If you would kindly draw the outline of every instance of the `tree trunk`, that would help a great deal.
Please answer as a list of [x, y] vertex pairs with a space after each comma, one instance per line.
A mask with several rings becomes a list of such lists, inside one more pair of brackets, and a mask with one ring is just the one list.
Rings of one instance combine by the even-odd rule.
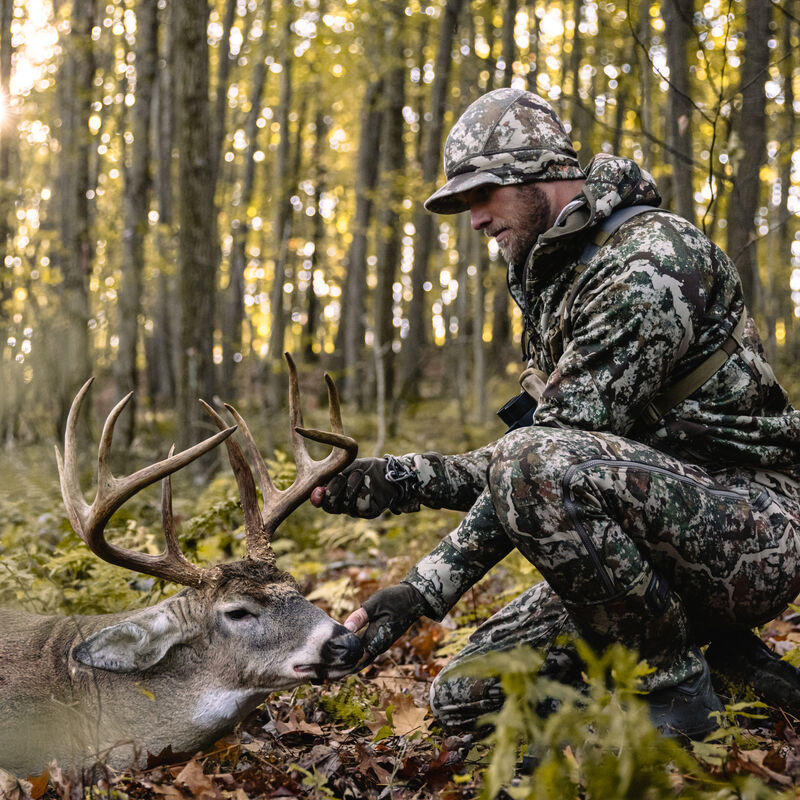
[[174, 277], [165, 266], [173, 260], [170, 255], [174, 250], [174, 239], [171, 232], [173, 221], [173, 206], [172, 155], [175, 125], [174, 88], [174, 53], [172, 44], [175, 39], [175, 3], [168, 3], [162, 26], [165, 32], [163, 50], [159, 57], [159, 66], [155, 89], [155, 111], [157, 134], [155, 138], [156, 166], [154, 173], [155, 193], [159, 216], [159, 224], [156, 232], [157, 250], [162, 257], [158, 266], [152, 333], [145, 338], [148, 395], [152, 405], [164, 404], [174, 408], [177, 401], [177, 352], [175, 330], [175, 311], [177, 301]]
[[228, 106], [228, 98], [229, 78], [231, 65], [230, 50], [230, 36], [236, 12], [236, 0], [226, 0], [225, 12], [223, 22], [223, 30], [219, 45], [217, 77], [215, 90], [211, 148], [213, 159], [213, 169], [212, 182], [216, 187], [223, 155], [223, 148], [226, 126], [226, 114]]
[[344, 397], [350, 401], [361, 401], [364, 376], [363, 350], [365, 329], [368, 232], [373, 212], [378, 173], [378, 160], [382, 115], [379, 109], [382, 99], [383, 81], [377, 80], [368, 85], [362, 106], [358, 161], [356, 171], [356, 206], [352, 229], [352, 240], [349, 248], [340, 326], [340, 347], [343, 355], [342, 366], [344, 374]]
[[326, 121], [325, 109], [322, 103], [322, 96], [318, 85], [317, 100], [317, 108], [315, 118], [315, 136], [312, 157], [315, 173], [313, 202], [314, 212], [311, 237], [314, 247], [310, 262], [310, 278], [306, 295], [306, 321], [303, 333], [302, 350], [305, 362], [310, 363], [319, 359], [314, 347], [317, 337], [319, 302], [314, 287], [314, 274], [320, 263], [320, 255], [324, 252], [325, 238], [325, 226], [321, 211], [321, 200], [326, 188], [326, 168], [323, 160], [329, 127]]
[[[119, 348], [115, 369], [118, 396], [138, 388], [138, 363], [139, 316], [142, 302], [142, 283], [144, 238], [147, 230], [151, 180], [150, 171], [150, 129], [156, 71], [158, 23], [157, 16], [157, 0], [140, 0], [137, 7], [136, 76], [135, 102], [132, 111], [132, 140], [130, 163], [123, 165], [125, 179], [123, 203], [124, 216], [122, 242], [121, 284], [118, 296], [119, 324]], [[125, 444], [129, 447], [134, 437], [136, 398], [134, 393], [131, 409], [120, 422], [120, 434]]]
[[214, 225], [213, 168], [209, 99], [209, 65], [207, 40], [208, 6], [205, 0], [185, 0], [176, 4], [176, 72], [179, 151], [179, 242], [178, 265], [180, 298], [179, 419], [182, 430], [181, 441], [185, 444], [200, 438], [206, 427], [201, 428], [197, 398], [213, 398], [215, 392], [213, 359], [214, 301], [216, 290]]
[[651, 136], [653, 135], [651, 115], [651, 104], [652, 72], [649, 57], [649, 50], [652, 30], [650, 12], [653, 0], [640, 0], [639, 11], [638, 36], [639, 40], [637, 52], [640, 83], [640, 98], [639, 111], [640, 127], [644, 134], [641, 145], [643, 156], [643, 162], [649, 169], [652, 165], [652, 155]]
[[232, 241], [229, 270], [229, 283], [226, 294], [222, 334], [223, 351], [222, 380], [224, 387], [232, 387], [235, 381], [236, 365], [242, 361], [243, 324], [245, 316], [244, 299], [244, 273], [247, 263], [246, 248], [250, 226], [248, 210], [253, 200], [255, 176], [255, 154], [258, 149], [258, 120], [261, 114], [262, 104], [267, 75], [266, 57], [270, 46], [267, 28], [268, 18], [265, 22], [259, 49], [259, 56], [253, 69], [253, 81], [249, 97], [250, 107], [245, 123], [247, 148], [244, 159], [240, 193], [233, 201]]
[[739, 157], [729, 199], [727, 251], [736, 264], [743, 283], [745, 299], [752, 309], [757, 305], [758, 280], [755, 215], [758, 205], [760, 184], [759, 173], [766, 154], [766, 100], [764, 88], [768, 73], [770, 5], [758, 0], [748, 0], [746, 7], [745, 46], [741, 71], [741, 106], [735, 125]]
[[[422, 361], [427, 340], [427, 321], [425, 313], [425, 296], [424, 285], [428, 279], [431, 254], [435, 238], [434, 216], [425, 210], [419, 201], [414, 217], [415, 236], [414, 261], [412, 269], [412, 297], [408, 312], [408, 333], [401, 352], [402, 392], [404, 396], [412, 398], [419, 396]], [[426, 132], [424, 148], [422, 155], [422, 200], [435, 189], [438, 174], [443, 135], [447, 93], [452, 63], [452, 45], [459, 15], [465, 0], [447, 0], [442, 15], [431, 96], [430, 117], [419, 121]]]
[[540, 21], [536, 14], [536, 5], [535, 2], [530, 5], [529, 14], [529, 68], [526, 77], [526, 90], [538, 93], [538, 70], [540, 54], [540, 45], [539, 41], [540, 33]]
[[518, 8], [517, 0], [506, 0], [504, 9], [502, 33], [502, 57], [504, 64], [503, 70], [502, 87], [510, 87], [514, 75], [513, 66], [515, 58], [516, 49], [514, 35], [515, 21]]
[[275, 267], [270, 299], [271, 327], [269, 345], [269, 359], [272, 366], [282, 358], [285, 339], [286, 315], [284, 308], [284, 287], [291, 223], [291, 205], [289, 200], [291, 163], [290, 113], [293, 96], [292, 78], [293, 54], [291, 43], [293, 15], [293, 6], [285, 5], [283, 9], [285, 16], [282, 46], [283, 50], [279, 105], [277, 122], [280, 130], [280, 137], [277, 149], [274, 188], [275, 216], [273, 226], [273, 239], [275, 250]]
[[[396, 55], [386, 78], [386, 84], [382, 148], [382, 196], [384, 200], [380, 206], [378, 217], [377, 282], [374, 302], [373, 345], [375, 356], [376, 380], [382, 381], [383, 400], [390, 405], [394, 396], [396, 359], [393, 347], [395, 331], [393, 321], [394, 285], [401, 259], [402, 229], [403, 176], [406, 169], [406, 158], [403, 136], [405, 125], [403, 114], [405, 102], [405, 66]], [[393, 18], [387, 34], [386, 49], [388, 53], [402, 53], [403, 41], [404, 1], [393, 3]], [[379, 413], [385, 417], [385, 404], [382, 408], [378, 397]]]
[[94, 0], [75, 0], [72, 10], [70, 31], [59, 82], [62, 113], [60, 133], [61, 145], [59, 185], [60, 201], [60, 248], [53, 260], [62, 270], [61, 294], [63, 334], [55, 337], [52, 370], [52, 383], [59, 422], [59, 439], [63, 434], [63, 423], [75, 393], [91, 372], [88, 334], [89, 308], [88, 284], [93, 260], [88, 193], [90, 188], [90, 172], [89, 157], [91, 138], [88, 122], [90, 116], [95, 68], [94, 49], [91, 33], [94, 26], [95, 8]]
[[695, 45], [693, 22], [694, 0], [663, 0], [662, 13], [665, 25], [665, 34], [670, 77], [668, 94], [669, 110], [669, 127], [668, 131], [669, 159], [672, 169], [672, 193], [675, 211], [692, 223], [695, 219], [692, 173], [692, 105], [688, 63], [688, 48]]
[[[10, 125], [6, 116], [0, 128], [0, 200], [0, 268], [5, 264], [11, 230], [11, 217], [16, 193], [13, 189], [11, 179], [12, 154], [16, 147], [16, 134], [14, 126]], [[11, 27], [13, 16], [13, 0], [0, 0], [0, 103], [5, 114], [9, 113], [10, 82], [13, 47], [11, 32]], [[0, 272], [0, 308], [10, 296], [12, 289], [8, 281], [4, 267]]]
[[[800, 355], [800, 322], [795, 315], [792, 297], [786, 290], [790, 285], [792, 268], [791, 251], [794, 232], [791, 223], [794, 216], [790, 204], [790, 190], [792, 178], [792, 163], [797, 133], [797, 117], [794, 111], [795, 96], [793, 85], [793, 75], [797, 65], [797, 51], [793, 44], [793, 36], [797, 17], [797, 12], [791, 16], [785, 15], [783, 19], [783, 62], [781, 66], [784, 100], [782, 117], [784, 129], [780, 168], [780, 179], [782, 194], [779, 212], [782, 216], [778, 232], [777, 263], [779, 277], [777, 294], [776, 315], [785, 321], [786, 339], [786, 361], [794, 368]], [[795, 12], [800, 11], [799, 4], [796, 0], [793, 4]]]

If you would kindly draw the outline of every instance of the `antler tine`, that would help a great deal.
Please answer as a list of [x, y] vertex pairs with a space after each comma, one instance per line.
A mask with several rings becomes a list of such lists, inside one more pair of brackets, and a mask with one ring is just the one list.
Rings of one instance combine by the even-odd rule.
[[[268, 545], [264, 546], [261, 534], [261, 517], [253, 474], [241, 448], [234, 438], [230, 437], [225, 442], [230, 465], [236, 479], [245, 520], [245, 538], [248, 555], [257, 560], [273, 560], [274, 556]], [[232, 413], [251, 452], [255, 445], [244, 421], [234, 408], [226, 404], [226, 408]], [[221, 430], [225, 429], [225, 423], [221, 416], [204, 400], [199, 401]], [[270, 486], [271, 482], [259, 454], [256, 463], [260, 462]]]
[[303, 416], [300, 402], [299, 381], [295, 363], [289, 352], [283, 353], [289, 369], [289, 404], [290, 430], [294, 457], [298, 476], [305, 474], [312, 466], [312, 460], [307, 452], [297, 431], [298, 428], [303, 429]]
[[167, 458], [141, 469], [126, 477], [116, 478], [107, 464], [116, 420], [130, 398], [130, 393], [114, 407], [105, 422], [98, 453], [98, 486], [95, 498], [91, 505], [87, 504], [82, 495], [77, 468], [76, 426], [81, 405], [91, 383], [91, 378], [77, 394], [69, 413], [66, 428], [63, 461], [57, 446], [56, 451], [62, 494], [67, 513], [74, 530], [96, 555], [110, 563], [186, 585], [199, 586], [207, 578], [207, 572], [188, 561], [180, 552], [171, 522], [165, 528], [167, 546], [164, 552], [158, 555], [139, 553], [121, 548], [106, 541], [103, 529], [115, 511], [127, 500], [143, 488], [170, 475], [215, 447], [235, 431], [235, 425], [177, 454], [171, 450]]
[[[326, 376], [333, 432], [303, 428], [299, 397], [299, 384], [295, 363], [289, 354], [285, 353], [289, 371], [290, 393], [290, 416], [292, 427], [292, 439], [294, 456], [297, 467], [297, 476], [292, 485], [285, 490], [274, 492], [275, 502], [268, 505], [266, 498], [262, 517], [264, 534], [269, 540], [277, 527], [287, 516], [309, 497], [315, 487], [322, 484], [352, 461], [357, 456], [358, 446], [356, 440], [342, 434], [341, 413], [335, 386], [329, 376]], [[303, 437], [331, 445], [335, 448], [326, 458], [318, 461], [311, 458], [307, 451]]]

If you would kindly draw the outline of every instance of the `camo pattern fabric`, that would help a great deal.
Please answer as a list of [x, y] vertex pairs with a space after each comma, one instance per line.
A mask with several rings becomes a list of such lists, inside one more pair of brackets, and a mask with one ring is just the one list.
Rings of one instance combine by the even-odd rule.
[[434, 452], [418, 454], [413, 453], [395, 458], [402, 467], [414, 476], [414, 491], [408, 493], [404, 499], [395, 503], [394, 508], [399, 512], [418, 511], [421, 505], [435, 509], [444, 508], [452, 510], [467, 511], [474, 503], [486, 485], [486, 476], [490, 459], [494, 448], [494, 442], [467, 454], [445, 456]]
[[550, 104], [537, 94], [513, 88], [500, 88], [484, 94], [468, 107], [450, 131], [444, 146], [444, 170], [448, 181], [425, 202], [426, 209], [439, 213], [457, 213], [466, 209], [464, 199], [453, 196], [485, 183], [501, 185], [534, 180], [558, 180], [585, 177], [570, 138]]
[[755, 324], [748, 319], [743, 336], [743, 346], [695, 393], [666, 414], [654, 428], [641, 421], [643, 412], [663, 389], [690, 372], [724, 344], [745, 311], [740, 280], [732, 261], [694, 226], [674, 214], [663, 212], [646, 213], [627, 221], [589, 261], [579, 278], [578, 260], [588, 231], [620, 207], [660, 202], [651, 177], [630, 160], [598, 155], [589, 167], [589, 175], [580, 202], [564, 221], [541, 236], [522, 269], [509, 266], [510, 292], [523, 311], [528, 364], [549, 375], [532, 423], [607, 432], [630, 437], [691, 462], [772, 467], [800, 473], [800, 414], [794, 410], [766, 360]]
[[[613, 435], [533, 426], [512, 432], [497, 444], [489, 469], [489, 486], [456, 531], [416, 565], [404, 580], [419, 589], [440, 619], [474, 581], [515, 546], [538, 567], [550, 586], [528, 591], [478, 630], [456, 662], [485, 651], [526, 643], [549, 650], [554, 636], [563, 631], [576, 632], [597, 648], [616, 640], [636, 650], [657, 669], [643, 680], [642, 690], [653, 691], [685, 681], [703, 668], [698, 646], [723, 629], [749, 628], [775, 617], [800, 591], [800, 503], [796, 484], [779, 473], [740, 470], [717, 476], [634, 441]], [[459, 677], [450, 682], [447, 669], [434, 687], [434, 704], [451, 726], [460, 716], [481, 713], [498, 700], [496, 683]], [[540, 612], [525, 606], [534, 598], [547, 598]]]

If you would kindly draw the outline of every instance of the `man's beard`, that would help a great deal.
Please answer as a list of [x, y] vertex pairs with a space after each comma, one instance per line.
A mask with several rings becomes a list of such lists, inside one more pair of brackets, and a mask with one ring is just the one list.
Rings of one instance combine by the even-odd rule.
[[522, 263], [540, 235], [550, 227], [549, 223], [551, 210], [548, 198], [536, 182], [520, 184], [521, 195], [519, 205], [501, 224], [492, 226], [495, 231], [506, 228], [501, 241], [496, 242], [500, 253], [507, 262], [517, 264]]

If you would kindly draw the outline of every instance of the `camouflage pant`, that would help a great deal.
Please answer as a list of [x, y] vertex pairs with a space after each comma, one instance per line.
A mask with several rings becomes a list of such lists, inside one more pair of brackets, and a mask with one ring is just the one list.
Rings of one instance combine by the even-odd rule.
[[[542, 573], [552, 590], [536, 585], [477, 629], [469, 644], [438, 677], [432, 688], [432, 707], [442, 723], [459, 727], [502, 702], [496, 681], [449, 677], [453, 666], [481, 652], [506, 649], [522, 642], [549, 650], [544, 669], [551, 677], [574, 672], [573, 655], [553, 641], [559, 632], [578, 633], [596, 646], [617, 640], [637, 650], [658, 669], [648, 678], [647, 691], [674, 684], [696, 673], [703, 665], [697, 644], [708, 641], [715, 630], [754, 626], [778, 615], [800, 590], [800, 498], [797, 486], [778, 473], [739, 469], [714, 474], [631, 440], [609, 435], [532, 426], [512, 433], [497, 444], [488, 473], [488, 490], [492, 502], [482, 506], [494, 520], [466, 517], [462, 524], [500, 530]], [[469, 540], [469, 530], [453, 532], [462, 541]]]

